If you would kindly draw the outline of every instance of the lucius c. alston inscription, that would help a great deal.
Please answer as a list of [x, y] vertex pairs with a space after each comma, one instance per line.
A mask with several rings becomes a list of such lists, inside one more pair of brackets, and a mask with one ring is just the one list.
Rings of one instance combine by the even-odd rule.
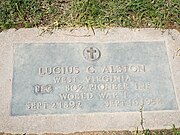
[[14, 62], [13, 85], [12, 103], [11, 114], [16, 115], [45, 114], [78, 114], [82, 113], [109, 112], [118, 112], [139, 111], [140, 105], [144, 106], [145, 111], [162, 110], [173, 110], [177, 109], [176, 97], [170, 72], [170, 68], [164, 42], [134, 42], [130, 43], [81, 43], [49, 44], [18, 44], [14, 45]]

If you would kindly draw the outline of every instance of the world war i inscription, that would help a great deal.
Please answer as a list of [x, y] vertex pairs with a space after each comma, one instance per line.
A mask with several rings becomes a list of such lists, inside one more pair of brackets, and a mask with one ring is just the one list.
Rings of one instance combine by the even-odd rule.
[[168, 59], [166, 47], [164, 42], [130, 42], [128, 43], [69, 43], [21, 44], [15, 44], [14, 49], [13, 89], [12, 93], [11, 115], [15, 116], [20, 115], [43, 114], [78, 114], [102, 112], [124, 112], [139, 111], [140, 106], [144, 105], [144, 111], [177, 110], [177, 103], [171, 75], [170, 67]]

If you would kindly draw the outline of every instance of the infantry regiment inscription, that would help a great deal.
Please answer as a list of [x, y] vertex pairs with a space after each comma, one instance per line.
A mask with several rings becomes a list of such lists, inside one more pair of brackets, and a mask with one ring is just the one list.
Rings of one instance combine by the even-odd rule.
[[11, 114], [15, 116], [18, 115], [43, 114], [76, 114], [102, 112], [118, 112], [139, 111], [140, 106], [143, 105], [146, 111], [173, 110], [178, 109], [176, 99], [174, 88], [170, 72], [170, 68], [167, 55], [166, 48], [164, 42], [132, 42], [128, 43], [70, 43], [59, 43], [54, 44], [50, 43], [44, 44], [18, 44], [14, 45], [14, 60], [13, 83], [13, 90], [11, 108]]

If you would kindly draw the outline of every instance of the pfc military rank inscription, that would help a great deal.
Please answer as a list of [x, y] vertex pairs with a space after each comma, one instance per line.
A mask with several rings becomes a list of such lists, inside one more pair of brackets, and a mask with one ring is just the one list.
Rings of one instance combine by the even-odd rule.
[[131, 43], [107, 43], [102, 44], [98, 43], [88, 43], [50, 44], [18, 44], [14, 45], [14, 63], [11, 113], [12, 115], [49, 114], [76, 114], [102, 112], [118, 112], [139, 111], [140, 106], [143, 105], [146, 111], [169, 110], [173, 110], [178, 109], [173, 84], [171, 77], [170, 70], [166, 49], [164, 42], [133, 42]]

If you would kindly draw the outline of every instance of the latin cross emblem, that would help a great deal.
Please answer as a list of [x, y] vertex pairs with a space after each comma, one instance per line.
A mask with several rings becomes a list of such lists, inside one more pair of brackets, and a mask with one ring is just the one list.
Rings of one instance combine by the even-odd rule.
[[83, 54], [85, 59], [90, 61], [94, 61], [99, 59], [101, 54], [100, 55], [100, 50], [98, 48], [94, 47], [88, 47], [84, 49]]

